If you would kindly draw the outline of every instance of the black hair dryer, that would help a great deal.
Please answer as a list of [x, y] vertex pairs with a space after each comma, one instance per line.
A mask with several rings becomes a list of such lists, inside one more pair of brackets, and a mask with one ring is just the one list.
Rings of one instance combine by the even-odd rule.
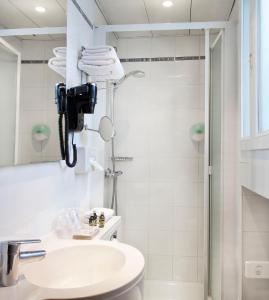
[[[66, 161], [66, 165], [71, 168], [75, 166], [77, 162], [77, 150], [76, 146], [73, 142], [74, 136], [74, 132], [79, 132], [83, 130], [84, 126], [84, 114], [94, 114], [94, 109], [97, 102], [97, 89], [96, 85], [92, 83], [88, 83], [78, 86], [66, 90], [66, 85], [63, 83], [57, 83], [55, 89], [55, 102], [57, 106], [59, 117], [59, 134], [61, 155], [62, 159]], [[72, 162], [70, 161], [69, 144], [69, 136], [70, 132], [72, 135], [72, 142], [73, 158]], [[64, 120], [64, 131], [63, 128], [63, 118]]]

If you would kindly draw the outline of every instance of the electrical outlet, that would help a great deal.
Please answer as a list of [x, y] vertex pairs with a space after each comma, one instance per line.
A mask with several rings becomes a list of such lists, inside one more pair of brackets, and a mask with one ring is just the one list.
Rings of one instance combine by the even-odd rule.
[[245, 264], [245, 277], [248, 278], [265, 279], [269, 279], [269, 261], [246, 261]]

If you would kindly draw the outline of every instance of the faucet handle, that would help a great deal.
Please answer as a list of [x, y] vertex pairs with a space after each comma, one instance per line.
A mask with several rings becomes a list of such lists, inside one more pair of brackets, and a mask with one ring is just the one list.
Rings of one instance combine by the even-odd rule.
[[18, 278], [18, 265], [20, 259], [31, 259], [29, 258], [38, 259], [43, 258], [46, 254], [46, 250], [28, 251], [20, 251], [20, 246], [23, 244], [41, 243], [41, 239], [29, 239], [25, 240], [12, 240], [0, 242], [0, 287], [5, 286], [5, 287], [17, 284]]
[[7, 252], [11, 254], [12, 253], [14, 253], [19, 252], [20, 248], [20, 245], [25, 244], [39, 243], [42, 241], [39, 239], [26, 239], [24, 240], [11, 240], [4, 242], [7, 246]]
[[15, 240], [7, 241], [7, 254], [12, 256], [17, 254], [20, 259], [37, 258], [43, 257], [46, 255], [46, 251], [45, 250], [25, 251], [20, 252], [20, 245], [25, 244], [39, 243], [42, 241], [39, 239], [31, 239], [27, 240]]
[[23, 240], [13, 240], [7, 241], [9, 245], [17, 245], [26, 244], [37, 243], [41, 243], [41, 240], [39, 239], [27, 239]]

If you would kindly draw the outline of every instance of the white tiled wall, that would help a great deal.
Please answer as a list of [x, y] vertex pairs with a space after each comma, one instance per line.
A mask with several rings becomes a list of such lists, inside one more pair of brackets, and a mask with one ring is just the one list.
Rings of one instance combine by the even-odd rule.
[[[202, 147], [191, 142], [190, 135], [190, 129], [192, 125], [203, 120], [204, 116], [203, 103], [203, 60], [188, 60], [173, 62], [136, 62], [124, 63], [124, 68], [126, 72], [133, 70], [143, 70], [147, 74], [144, 79], [129, 78], [117, 91], [115, 102], [116, 126], [116, 155], [133, 156], [134, 160], [130, 162], [118, 162], [117, 167], [124, 172], [119, 179], [118, 189], [119, 199], [119, 214], [123, 216], [124, 236], [125, 241], [135, 246], [142, 251], [146, 258], [148, 279], [188, 281], [196, 282], [201, 280], [202, 232], [202, 207], [203, 179], [199, 161], [203, 159]], [[129, 39], [119, 40], [118, 51], [121, 58], [146, 57], [185, 56], [204, 55], [200, 51], [200, 44], [203, 37], [171, 37], [147, 39]]]
[[[65, 79], [50, 69], [46, 63], [32, 64], [22, 64], [21, 75], [21, 87], [20, 110], [20, 134], [19, 162], [25, 164], [33, 162], [54, 161], [60, 159], [58, 132], [58, 116], [54, 98], [54, 92], [55, 84], [59, 82], [63, 82]], [[22, 60], [47, 60], [55, 55], [52, 51], [55, 47], [67, 45], [65, 40], [51, 41], [40, 41], [24, 40], [22, 43]], [[51, 132], [48, 142], [41, 144], [33, 140], [32, 135], [32, 130], [34, 126], [39, 124], [45, 124], [50, 128]]]
[[[244, 262], [248, 260], [258, 261], [262, 260], [269, 261], [269, 199], [262, 197], [244, 188], [242, 191], [243, 203], [243, 272], [244, 274]], [[269, 299], [269, 279], [245, 279], [243, 275], [243, 300], [252, 300], [254, 299], [265, 300]]]
[[90, 201], [90, 182], [91, 177], [85, 176], [75, 176], [73, 169], [61, 168], [59, 162], [51, 162], [53, 163], [34, 164], [10, 167], [0, 169], [0, 240], [30, 238], [38, 238], [49, 233], [52, 229], [52, 222], [61, 210], [68, 207], [79, 207], [88, 208]]

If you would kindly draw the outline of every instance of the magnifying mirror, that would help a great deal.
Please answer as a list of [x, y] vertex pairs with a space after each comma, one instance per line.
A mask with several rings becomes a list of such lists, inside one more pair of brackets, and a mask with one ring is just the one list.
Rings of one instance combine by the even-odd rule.
[[100, 121], [99, 125], [99, 129], [97, 130], [88, 128], [86, 124], [85, 129], [85, 130], [89, 130], [91, 131], [98, 132], [101, 138], [106, 142], [108, 142], [114, 137], [115, 133], [112, 121], [108, 116], [103, 116]]
[[112, 121], [109, 117], [105, 116], [101, 118], [99, 125], [99, 133], [101, 137], [105, 142], [109, 142], [113, 137], [115, 133]]

